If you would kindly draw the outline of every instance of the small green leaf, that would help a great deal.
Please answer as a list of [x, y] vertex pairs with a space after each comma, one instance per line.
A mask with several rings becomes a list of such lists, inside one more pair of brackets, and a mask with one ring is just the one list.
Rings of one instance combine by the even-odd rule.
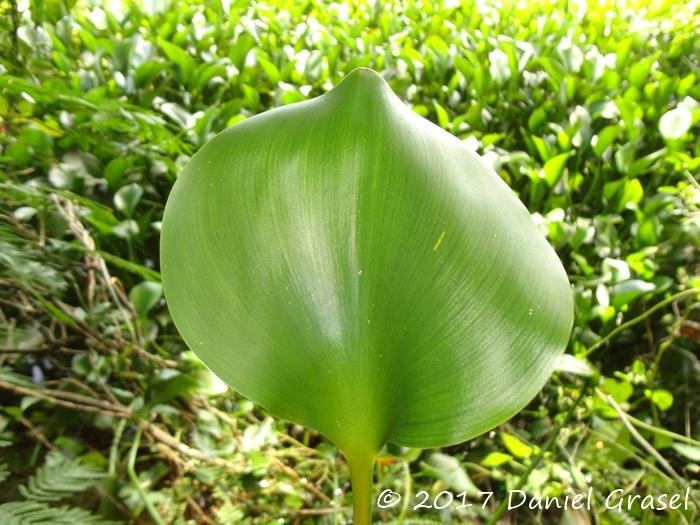
[[150, 310], [158, 303], [162, 296], [162, 289], [161, 285], [155, 282], [145, 281], [133, 287], [129, 293], [129, 298], [134, 306], [134, 310], [140, 318], [145, 318]]
[[120, 183], [125, 172], [128, 168], [130, 164], [128, 158], [122, 157], [115, 157], [104, 167], [103, 176], [106, 180], [110, 188], [115, 188], [120, 186]]
[[177, 67], [179, 76], [184, 83], [187, 84], [192, 80], [193, 73], [197, 66], [197, 64], [193, 57], [187, 52], [176, 45], [169, 42], [161, 38], [158, 38], [158, 44], [161, 48], [169, 60], [171, 60]]
[[675, 108], [663, 114], [659, 121], [659, 130], [664, 139], [669, 140], [674, 140], [679, 139], [688, 132], [692, 124], [692, 114], [686, 106], [681, 104]]
[[620, 173], [627, 174], [630, 167], [635, 157], [635, 145], [633, 142], [629, 142], [616, 150], [614, 158], [615, 162], [617, 168]]
[[139, 234], [140, 230], [138, 223], [132, 219], [127, 219], [117, 224], [112, 230], [116, 236], [124, 239], [128, 239], [133, 237]]
[[633, 392], [633, 386], [627, 381], [610, 378], [605, 378], [603, 385], [603, 390], [611, 396], [616, 402], [621, 403], [627, 401]]
[[502, 432], [500, 436], [503, 443], [507, 450], [515, 457], [521, 459], [525, 459], [531, 456], [534, 450], [534, 448], [526, 444], [519, 438], [513, 434]]
[[134, 82], [137, 87], [142, 87], [149, 82], [155, 79], [157, 75], [168, 68], [168, 64], [160, 58], [159, 61], [153, 60], [144, 62], [137, 67], [134, 72]]
[[618, 213], [632, 204], [638, 204], [643, 200], [644, 193], [642, 185], [639, 179], [632, 179], [626, 181], [620, 197], [620, 200], [618, 206]]
[[615, 50], [616, 54], [616, 67], [621, 70], [627, 66], [632, 46], [635, 41], [631, 36], [625, 38], [616, 42]]
[[532, 135], [531, 139], [541, 159], [545, 163], [551, 159], [553, 154], [552, 151], [552, 147], [543, 139], [536, 135]]
[[571, 156], [571, 152], [567, 152], [555, 156], [551, 158], [545, 163], [543, 168], [546, 181], [549, 187], [554, 187], [559, 180], [566, 166], [567, 159]]
[[497, 467], [510, 461], [514, 458], [511, 455], [496, 451], [490, 453], [481, 461], [481, 465], [487, 468]]
[[508, 80], [511, 76], [511, 70], [509, 64], [509, 57], [505, 52], [498, 48], [489, 52], [488, 58], [489, 64], [489, 71], [491, 78], [493, 78], [496, 83], [501, 84]]
[[539, 63], [548, 76], [551, 85], [558, 89], [560, 88], [565, 72], [561, 63], [558, 61], [546, 56], [541, 56], [538, 60]]
[[655, 389], [653, 390], [645, 390], [645, 396], [652, 401], [661, 411], [665, 411], [669, 409], [673, 404], [673, 394], [667, 390], [663, 389]]
[[593, 149], [597, 156], [602, 156], [609, 146], [611, 146], [621, 133], [622, 129], [619, 125], [612, 125], [604, 128], [596, 135], [594, 137], [592, 141]]
[[479, 494], [479, 490], [472, 481], [465, 470], [457, 459], [444, 453], [435, 452], [431, 454], [426, 462], [425, 466], [430, 473], [435, 477], [443, 481], [449, 487], [458, 492], [465, 492], [471, 496], [475, 496]]
[[15, 209], [12, 214], [16, 220], [23, 221], [27, 221], [31, 219], [31, 218], [35, 216], [38, 210], [36, 208], [28, 206], [22, 206]]
[[666, 147], [660, 149], [633, 161], [629, 167], [628, 174], [629, 177], [636, 177], [649, 169], [658, 159], [662, 159], [667, 153]]
[[547, 113], [543, 107], [537, 107], [528, 118], [528, 129], [533, 132], [537, 132], [546, 122], [547, 118]]
[[679, 454], [695, 462], [700, 462], [700, 447], [686, 444], [682, 443], [674, 443], [672, 446]]
[[449, 116], [447, 112], [437, 101], [433, 101], [433, 105], [436, 113], [437, 118], [437, 122], [440, 127], [444, 129], [448, 129], [450, 122]]
[[214, 64], [202, 63], [195, 72], [195, 76], [196, 80], [193, 85], [200, 89], [204, 89], [212, 80], [217, 79], [221, 80], [226, 78], [226, 67], [220, 63]]
[[170, 371], [174, 373], [168, 374], [161, 380], [155, 381], [150, 387], [147, 393], [147, 400], [146, 409], [169, 401], [177, 397], [184, 399], [188, 398], [196, 392], [199, 386], [199, 379], [193, 374], [186, 374]]
[[179, 105], [171, 102], [165, 102], [160, 105], [160, 109], [165, 115], [169, 117], [183, 129], [187, 129], [191, 127], [192, 115]]
[[127, 217], [131, 217], [136, 207], [144, 192], [143, 188], [138, 183], [132, 183], [122, 187], [114, 193], [114, 203], [116, 208], [123, 212]]
[[584, 377], [591, 377], [595, 371], [592, 366], [586, 361], [569, 354], [562, 354], [558, 359], [556, 363], [556, 370], [560, 372], [565, 372]]
[[610, 291], [611, 297], [611, 304], [617, 311], [623, 306], [629, 304], [646, 294], [654, 291], [656, 287], [653, 283], [644, 281], [639, 279], [628, 279], [630, 280], [623, 281], [611, 287]]
[[430, 35], [425, 42], [426, 47], [431, 50], [435, 52], [443, 57], [447, 57], [449, 54], [449, 49], [447, 45], [442, 38], [436, 35]]
[[647, 82], [651, 69], [656, 60], [656, 56], [650, 56], [636, 62], [631, 66], [629, 73], [629, 80], [632, 86], [640, 86]]
[[258, 50], [257, 55], [257, 61], [261, 68], [264, 72], [268, 79], [271, 85], [277, 85], [281, 79], [280, 71], [275, 65], [274, 63], [264, 56], [263, 56], [262, 52]]

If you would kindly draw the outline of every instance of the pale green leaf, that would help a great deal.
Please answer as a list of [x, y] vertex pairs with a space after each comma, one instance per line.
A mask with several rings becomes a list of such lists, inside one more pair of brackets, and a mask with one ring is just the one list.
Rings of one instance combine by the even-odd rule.
[[512, 460], [514, 456], [496, 451], [495, 451], [490, 453], [481, 461], [481, 465], [485, 467], [490, 468], [497, 467]]
[[513, 434], [504, 432], [500, 435], [503, 443], [507, 450], [514, 456], [520, 459], [524, 459], [530, 457], [535, 449], [525, 443], [518, 437]]
[[158, 302], [162, 295], [162, 288], [159, 283], [148, 281], [144, 281], [133, 287], [129, 293], [129, 298], [133, 305], [135, 311], [139, 317], [145, 317], [148, 313]]
[[593, 367], [586, 361], [569, 354], [561, 354], [557, 360], [555, 367], [558, 372], [565, 372], [585, 377], [590, 377], [594, 372]]
[[649, 399], [657, 406], [659, 410], [664, 411], [668, 410], [673, 404], [673, 394], [667, 390], [663, 389], [656, 389], [652, 390], [645, 390], [645, 396]]
[[681, 138], [690, 128], [692, 124], [692, 115], [690, 111], [686, 106], [681, 104], [675, 108], [663, 114], [659, 120], [659, 130], [662, 136], [667, 140], [673, 140]]
[[566, 166], [567, 159], [572, 155], [569, 151], [555, 156], [551, 158], [545, 163], [543, 168], [544, 172], [545, 180], [550, 187], [552, 187], [557, 183], [563, 172]]
[[674, 443], [672, 446], [678, 453], [692, 461], [700, 463], [700, 447], [681, 443]]
[[193, 57], [186, 51], [176, 45], [158, 37], [158, 45], [160, 46], [167, 58], [175, 64], [178, 72], [183, 82], [187, 84], [192, 80], [192, 76], [197, 65], [197, 63]]
[[494, 427], [522, 409], [544, 384], [567, 343], [573, 319], [573, 301], [565, 271], [528, 212], [502, 180], [458, 139], [413, 113], [375, 72], [358, 68], [329, 93], [312, 100], [282, 107], [245, 120], [215, 137], [194, 156], [170, 193], [162, 225], [161, 265], [165, 295], [175, 323], [192, 350], [233, 389], [264, 406], [270, 413], [322, 431], [349, 459], [359, 515], [367, 516], [372, 457], [387, 442], [414, 447], [435, 447], [460, 442]]
[[123, 212], [128, 217], [132, 216], [133, 212], [144, 192], [143, 188], [139, 185], [135, 183], [131, 183], [120, 188], [116, 192], [114, 196], [114, 203], [117, 209]]
[[436, 452], [431, 454], [426, 462], [425, 466], [429, 472], [442, 481], [449, 487], [457, 492], [465, 492], [471, 496], [475, 496], [479, 494], [479, 490], [474, 484], [463, 467], [457, 459], [444, 453]]

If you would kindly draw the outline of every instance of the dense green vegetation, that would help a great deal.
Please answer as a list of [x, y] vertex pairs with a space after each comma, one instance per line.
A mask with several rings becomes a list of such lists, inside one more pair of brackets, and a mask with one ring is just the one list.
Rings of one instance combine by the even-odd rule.
[[[177, 335], [162, 298], [158, 261], [159, 223], [169, 189], [186, 160], [215, 133], [255, 113], [324, 93], [354, 67], [369, 66], [381, 73], [412, 109], [459, 137], [483, 156], [519, 195], [564, 262], [575, 293], [576, 321], [567, 357], [536, 400], [512, 421], [469, 443], [442, 450], [386, 449], [376, 470], [376, 493], [390, 489], [405, 496], [398, 506], [375, 510], [377, 522], [508, 523], [692, 524], [700, 521], [700, 393], [700, 187], [696, 178], [700, 168], [700, 14], [695, 4], [550, 2], [530, 5], [420, 1], [323, 3], [319, 1], [193, 2], [0, 1], [0, 523], [343, 523], [349, 515], [348, 472], [339, 452], [312, 431], [270, 419], [262, 410], [225, 389], [201, 365]], [[538, 497], [593, 492], [590, 510], [505, 509], [510, 489]], [[605, 498], [615, 489], [642, 496], [684, 493], [690, 487], [688, 509], [653, 511], [635, 505], [605, 509]], [[415, 508], [421, 489], [434, 498], [447, 489], [457, 502], [445, 509]], [[458, 508], [462, 491], [471, 507]]]

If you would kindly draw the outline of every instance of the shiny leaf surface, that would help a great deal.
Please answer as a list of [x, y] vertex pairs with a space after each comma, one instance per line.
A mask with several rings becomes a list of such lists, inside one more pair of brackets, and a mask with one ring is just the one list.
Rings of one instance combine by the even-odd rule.
[[518, 412], [542, 387], [568, 340], [573, 310], [568, 280], [559, 260], [508, 186], [457, 139], [411, 112], [391, 91], [379, 74], [358, 68], [327, 95], [255, 116], [219, 134], [196, 154], [177, 181], [166, 206], [161, 242], [164, 291], [175, 323], [194, 352], [227, 383], [274, 414], [320, 430], [350, 458], [371, 457], [387, 441], [415, 447], [435, 447], [460, 442], [488, 430]]

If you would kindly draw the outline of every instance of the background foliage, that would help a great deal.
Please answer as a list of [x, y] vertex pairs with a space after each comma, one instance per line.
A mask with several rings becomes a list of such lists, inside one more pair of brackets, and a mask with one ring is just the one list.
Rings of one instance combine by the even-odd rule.
[[[349, 515], [348, 472], [338, 452], [313, 432], [277, 421], [220, 385], [179, 340], [163, 302], [158, 271], [159, 223], [167, 193], [184, 162], [213, 134], [255, 113], [324, 93], [355, 66], [377, 69], [412, 108], [462, 139], [490, 163], [524, 201], [566, 265], [576, 298], [576, 323], [568, 354], [540, 396], [516, 418], [470, 443], [443, 450], [384, 450], [377, 472], [377, 490], [391, 489], [405, 495], [401, 505], [376, 512], [378, 522], [505, 523], [697, 523], [699, 515], [700, 257], [700, 138], [700, 15], [697, 2], [554, 2], [532, 3], [409, 0], [389, 2], [253, 1], [191, 2], [149, 1], [1, 0], [0, 13], [0, 523], [344, 523]], [[591, 488], [595, 497], [591, 511], [504, 510], [508, 490], [521, 489], [534, 496], [585, 492]], [[606, 510], [602, 501], [613, 488], [644, 496], [682, 492], [691, 487], [690, 508], [678, 511]], [[475, 505], [465, 509], [414, 509], [418, 490], [466, 492]], [[485, 505], [479, 490], [495, 493]]]

